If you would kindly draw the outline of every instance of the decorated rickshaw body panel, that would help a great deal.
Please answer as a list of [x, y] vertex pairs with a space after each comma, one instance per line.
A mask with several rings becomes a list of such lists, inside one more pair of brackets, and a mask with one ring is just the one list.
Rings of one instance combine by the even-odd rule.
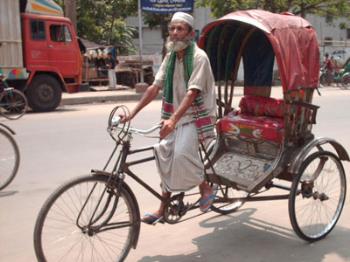
[[[232, 166], [223, 172], [230, 173], [230, 180], [251, 189], [273, 176], [283, 171], [285, 163], [284, 159], [288, 159], [287, 151], [299, 150], [301, 144], [313, 139], [312, 126], [315, 122], [317, 107], [311, 104], [314, 90], [318, 87], [319, 64], [319, 51], [316, 33], [308, 21], [302, 18], [289, 14], [275, 14], [261, 10], [248, 10], [231, 13], [209, 24], [203, 29], [198, 45], [207, 52], [217, 85], [218, 113], [217, 131], [220, 143], [218, 157], [224, 164], [217, 164], [218, 169], [223, 170], [227, 159], [233, 159], [224, 154], [233, 154], [242, 158], [234, 162], [241, 166], [249, 162], [258, 167], [254, 177], [250, 182], [245, 183], [241, 181], [245, 177], [240, 169]], [[242, 98], [234, 94], [239, 65], [243, 65], [243, 94]], [[277, 77], [283, 90], [283, 98], [271, 98], [271, 88]], [[239, 108], [232, 109], [233, 99], [241, 99], [238, 103]], [[237, 170], [236, 175], [232, 179], [232, 169]]]

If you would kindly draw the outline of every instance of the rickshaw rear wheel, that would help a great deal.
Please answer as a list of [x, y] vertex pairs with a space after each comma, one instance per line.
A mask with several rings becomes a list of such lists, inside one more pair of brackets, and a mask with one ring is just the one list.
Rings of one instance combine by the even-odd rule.
[[[235, 189], [230, 186], [221, 185], [213, 184], [213, 188], [215, 192], [214, 192], [216, 196], [214, 200], [214, 202], [211, 207], [211, 210], [217, 213], [223, 214], [224, 215], [232, 213], [238, 210], [245, 203], [244, 199], [247, 197], [248, 193], [241, 191]], [[239, 200], [230, 201], [230, 198], [239, 198]]]
[[293, 181], [289, 199], [289, 214], [291, 223], [294, 230], [299, 237], [307, 241], [312, 242], [317, 241], [327, 236], [332, 230], [336, 224], [341, 214], [344, 205], [346, 193], [346, 180], [344, 168], [339, 158], [331, 152], [325, 151], [320, 151], [312, 154], [306, 158], [301, 167], [299, 174], [295, 177]]

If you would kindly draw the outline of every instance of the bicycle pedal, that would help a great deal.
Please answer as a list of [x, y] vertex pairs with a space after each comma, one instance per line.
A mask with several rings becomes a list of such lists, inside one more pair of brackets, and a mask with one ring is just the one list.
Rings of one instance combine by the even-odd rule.
[[160, 218], [153, 222], [154, 223], [150, 224], [154, 226], [159, 223], [164, 224], [165, 223], [163, 217], [160, 217]]

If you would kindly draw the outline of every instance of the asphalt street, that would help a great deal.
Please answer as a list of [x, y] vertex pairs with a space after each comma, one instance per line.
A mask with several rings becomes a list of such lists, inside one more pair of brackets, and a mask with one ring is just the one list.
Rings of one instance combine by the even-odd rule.
[[[80, 175], [89, 173], [91, 168], [102, 168], [113, 146], [112, 141], [105, 130], [109, 113], [116, 104], [124, 103], [130, 107], [134, 106], [136, 102], [125, 99], [113, 100], [109, 98], [102, 101], [95, 101], [85, 104], [62, 104], [55, 112], [45, 113], [29, 113], [17, 121], [6, 121], [16, 132], [15, 138], [21, 149], [21, 166], [17, 177], [6, 189], [0, 192], [0, 261], [23, 262], [36, 261], [33, 248], [33, 230], [36, 218], [40, 208], [51, 192], [65, 181]], [[179, 224], [148, 226], [143, 223], [137, 249], [131, 251], [126, 261], [160, 262], [216, 261], [229, 262], [233, 261], [246, 262], [301, 262], [341, 262], [350, 261], [350, 201], [348, 196], [341, 217], [336, 227], [326, 239], [310, 244], [299, 239], [293, 231], [289, 221], [287, 201], [275, 201], [247, 203], [237, 212], [224, 216], [211, 212], [202, 215], [199, 211], [190, 212]], [[314, 103], [320, 106], [314, 132], [316, 136], [324, 136], [336, 139], [350, 152], [350, 139], [349, 135], [350, 125], [350, 90], [341, 90], [337, 88], [325, 88], [321, 90], [322, 96], [315, 95]], [[159, 120], [159, 110], [161, 102], [159, 100], [153, 103], [135, 118], [133, 125], [139, 128], [148, 128]], [[131, 180], [126, 180], [134, 191], [142, 213], [155, 210], [159, 201]], [[159, 178], [153, 162], [134, 169], [145, 181], [156, 189], [159, 189]], [[141, 147], [155, 143], [157, 139], [134, 136], [133, 144]], [[343, 162], [346, 171], [349, 185], [350, 163]], [[281, 96], [280, 89], [274, 87], [273, 92], [275, 97]], [[77, 96], [93, 96], [89, 94], [71, 94]], [[113, 92], [112, 97], [120, 95]]]

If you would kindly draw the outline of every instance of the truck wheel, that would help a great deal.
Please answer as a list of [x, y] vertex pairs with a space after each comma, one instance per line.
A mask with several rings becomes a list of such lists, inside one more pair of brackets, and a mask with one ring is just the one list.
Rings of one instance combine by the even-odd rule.
[[54, 77], [47, 75], [40, 75], [35, 77], [30, 85], [27, 90], [26, 93], [28, 100], [29, 105], [34, 111], [41, 112], [46, 112], [55, 110], [60, 103], [61, 102], [62, 92], [60, 83]]

